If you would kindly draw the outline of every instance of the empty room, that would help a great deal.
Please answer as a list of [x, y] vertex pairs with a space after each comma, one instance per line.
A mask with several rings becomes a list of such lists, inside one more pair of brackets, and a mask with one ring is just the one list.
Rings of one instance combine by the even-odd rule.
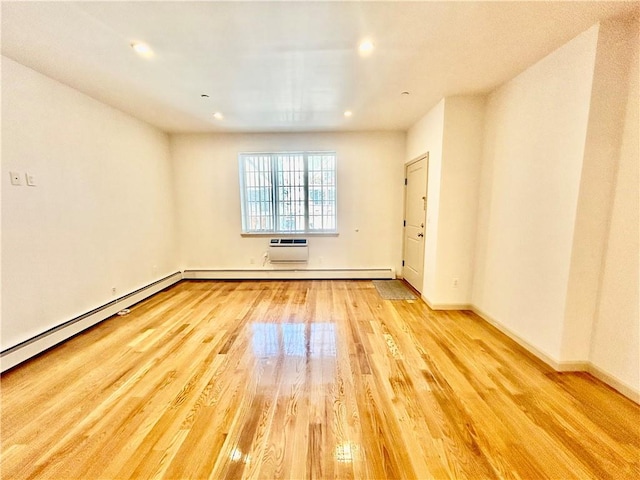
[[0, 477], [4, 479], [401, 479], [640, 479], [640, 155], [639, 96], [640, 2], [162, 1], [1, 2], [1, 426]]

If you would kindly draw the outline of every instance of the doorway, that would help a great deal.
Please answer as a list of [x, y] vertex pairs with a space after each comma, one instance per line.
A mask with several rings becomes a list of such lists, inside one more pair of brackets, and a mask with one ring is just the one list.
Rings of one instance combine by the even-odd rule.
[[405, 165], [404, 227], [403, 238], [403, 268], [402, 273], [405, 280], [419, 292], [422, 292], [423, 286], [424, 260], [425, 232], [426, 211], [427, 205], [428, 153], [410, 162]]

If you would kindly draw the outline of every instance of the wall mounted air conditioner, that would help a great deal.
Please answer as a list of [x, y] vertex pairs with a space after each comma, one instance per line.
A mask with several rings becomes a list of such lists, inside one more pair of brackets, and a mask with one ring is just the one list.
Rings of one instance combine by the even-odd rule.
[[297, 239], [275, 238], [270, 240], [269, 249], [269, 259], [271, 263], [306, 263], [308, 260], [308, 244], [307, 239]]

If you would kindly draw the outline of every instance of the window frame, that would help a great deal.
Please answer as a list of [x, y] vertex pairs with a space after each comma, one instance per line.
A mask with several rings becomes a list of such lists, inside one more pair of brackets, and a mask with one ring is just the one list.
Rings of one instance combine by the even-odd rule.
[[[314, 151], [283, 151], [261, 152], [239, 152], [238, 158], [240, 183], [241, 217], [241, 236], [272, 236], [276, 235], [291, 236], [338, 236], [338, 182], [337, 155], [336, 151], [312, 150]], [[278, 230], [279, 220], [286, 216], [279, 211], [280, 205], [278, 194], [279, 188], [283, 186], [278, 184], [279, 163], [278, 156], [290, 156], [301, 155], [303, 159], [303, 176], [304, 230]], [[310, 205], [309, 158], [314, 155], [331, 155], [333, 159], [333, 169], [329, 169], [333, 174], [333, 215], [334, 229], [309, 229], [310, 219], [309, 211]], [[247, 228], [251, 216], [247, 192], [245, 167], [247, 157], [258, 157], [263, 155], [268, 157], [271, 179], [271, 191], [269, 200], [272, 212], [272, 224], [274, 228], [270, 230], [251, 230]]]

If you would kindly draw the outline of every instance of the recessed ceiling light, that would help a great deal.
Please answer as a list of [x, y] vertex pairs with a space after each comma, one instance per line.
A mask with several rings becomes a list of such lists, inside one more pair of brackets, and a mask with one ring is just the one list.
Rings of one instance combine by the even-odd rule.
[[219, 120], [223, 119], [224, 117], [222, 113], [220, 112], [215, 112], [213, 115], [213, 117]]
[[374, 47], [374, 46], [371, 40], [365, 40], [360, 43], [358, 49], [361, 55], [368, 55], [373, 51]]
[[139, 42], [135, 42], [131, 44], [131, 46], [134, 50], [137, 53], [142, 56], [149, 57], [153, 55], [153, 53], [151, 49], [147, 44]]
[[347, 117], [351, 117], [353, 115], [352, 111], [351, 111], [348, 110], [344, 112], [344, 116]]
[[403, 96], [407, 96], [410, 95], [410, 92], [406, 91], [405, 91], [401, 92], [402, 97]]
[[209, 95], [205, 94], [201, 94], [201, 97], [205, 98], [209, 98]]

